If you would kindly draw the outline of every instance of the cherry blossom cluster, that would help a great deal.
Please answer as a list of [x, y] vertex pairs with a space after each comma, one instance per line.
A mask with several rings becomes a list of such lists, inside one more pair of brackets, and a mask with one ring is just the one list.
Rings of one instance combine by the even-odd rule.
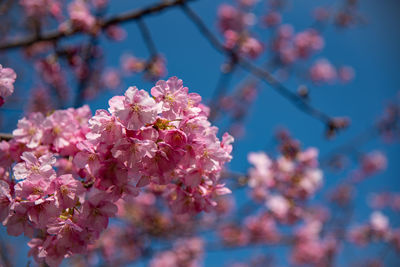
[[304, 202], [312, 197], [322, 184], [323, 175], [321, 170], [318, 167], [318, 150], [315, 148], [309, 148], [303, 151], [300, 150], [299, 143], [287, 136], [282, 139], [281, 150], [281, 154], [277, 159], [273, 159], [263, 152], [253, 152], [248, 155], [248, 160], [253, 166], [249, 171], [249, 177], [248, 184], [252, 191], [252, 197], [257, 201], [264, 201], [266, 206], [275, 217], [283, 222], [292, 223], [303, 216], [301, 206]]
[[[86, 1], [82, 0], [73, 0], [68, 6], [68, 10], [70, 21], [71, 26], [76, 29], [80, 29], [87, 32], [92, 32], [96, 30], [95, 28], [96, 24], [96, 19], [91, 13], [88, 5]], [[63, 25], [59, 26], [62, 27]]]
[[365, 246], [370, 243], [375, 242], [383, 242], [387, 243], [392, 246], [398, 251], [400, 251], [400, 229], [395, 229], [391, 227], [389, 222], [389, 218], [383, 214], [379, 211], [374, 211], [371, 215], [368, 223], [354, 227], [350, 231], [347, 238], [352, 242], [360, 246]]
[[[159, 186], [154, 187], [148, 186], [136, 198], [121, 199], [115, 203], [118, 207], [117, 219], [116, 223], [111, 222], [110, 226], [103, 232], [99, 239], [94, 244], [89, 246], [85, 257], [74, 257], [74, 266], [87, 265], [96, 266], [96, 261], [100, 258], [110, 266], [119, 266], [128, 264], [141, 258], [150, 255], [157, 258], [163, 258], [175, 256], [171, 252], [177, 252], [175, 248], [171, 251], [170, 248], [171, 240], [184, 236], [193, 236], [197, 235], [198, 228], [211, 227], [216, 224], [216, 215], [220, 216], [222, 214], [221, 209], [226, 210], [226, 205], [224, 205], [222, 199], [227, 199], [227, 196], [217, 198], [218, 206], [211, 213], [203, 213], [196, 216], [187, 213], [183, 214], [171, 213], [168, 207], [161, 202], [163, 189]], [[160, 249], [162, 252], [155, 254], [158, 249], [153, 249], [149, 238], [165, 241], [165, 248]], [[164, 266], [162, 261], [157, 259], [153, 261], [153, 266]], [[191, 255], [186, 255], [188, 261]], [[173, 261], [177, 261], [182, 262], [181, 260], [175, 259]], [[168, 255], [164, 255], [166, 249]], [[192, 258], [192, 262], [198, 261]], [[200, 236], [195, 238], [199, 240]]]
[[262, 213], [257, 215], [253, 215], [246, 217], [241, 225], [230, 223], [225, 224], [220, 227], [219, 231], [219, 235], [223, 243], [228, 246], [245, 246], [251, 244], [275, 244], [283, 240], [282, 239], [277, 227], [275, 220], [271, 214], [267, 212]]
[[50, 15], [58, 19], [62, 18], [61, 3], [61, 1], [57, 0], [23, 0], [19, 1], [19, 3], [22, 7], [27, 16], [31, 18], [39, 19], [48, 15]]
[[[217, 25], [219, 30], [223, 33], [225, 48], [240, 56], [247, 57], [254, 60], [258, 59], [264, 50], [269, 49], [263, 68], [270, 73], [274, 73], [279, 80], [287, 80], [294, 76], [302, 81], [298, 91], [299, 97], [306, 99], [310, 96], [308, 86], [302, 84], [323, 85], [335, 82], [348, 83], [356, 76], [353, 68], [342, 64], [335, 66], [327, 60], [321, 59], [309, 63], [309, 67], [303, 71], [293, 71], [298, 68], [304, 68], [304, 62], [313, 60], [315, 54], [322, 51], [325, 45], [325, 40], [323, 36], [323, 30], [331, 15], [335, 16], [336, 10], [328, 10], [322, 7], [316, 10], [315, 20], [310, 26], [302, 29], [296, 29], [290, 24], [283, 21], [282, 16], [288, 1], [276, 0], [270, 1], [231, 1], [235, 4], [221, 4], [218, 11]], [[258, 82], [251, 79], [244, 79], [231, 93], [223, 89], [224, 83], [218, 89], [224, 92], [220, 97], [220, 103], [223, 109], [233, 119], [229, 131], [236, 137], [241, 137], [244, 133], [243, 122], [249, 111], [248, 106], [262, 85]], [[332, 120], [327, 133], [328, 138], [333, 136], [338, 129], [345, 128], [349, 121], [338, 118]], [[234, 73], [236, 61], [233, 57], [229, 62], [224, 64], [221, 69], [222, 73]], [[256, 31], [261, 36], [270, 36], [266, 41], [256, 37]], [[217, 117], [221, 113], [218, 109], [213, 116]]]
[[369, 203], [372, 208], [379, 209], [389, 207], [395, 211], [400, 211], [400, 193], [388, 192], [385, 192], [381, 193], [374, 193], [370, 196], [370, 200]]
[[291, 260], [294, 264], [299, 265], [325, 266], [329, 264], [331, 256], [335, 254], [338, 247], [336, 236], [332, 235], [328, 235], [324, 237], [321, 237], [324, 224], [324, 222], [316, 218], [306, 218], [304, 224], [297, 229], [294, 238], [294, 243], [291, 255]]
[[4, 68], [0, 63], [0, 106], [4, 105], [5, 99], [5, 98], [11, 95], [14, 91], [14, 85], [13, 85], [15, 81], [17, 76], [13, 69], [9, 68]]
[[223, 165], [231, 159], [233, 137], [226, 133], [220, 142], [216, 135], [218, 129], [207, 120], [208, 110], [201, 102], [199, 94], [188, 93], [188, 88], [183, 86], [182, 80], [172, 76], [168, 81], [159, 81], [151, 90], [152, 97], [145, 91], [131, 86], [123, 96], [116, 96], [110, 99], [108, 110], [97, 110], [93, 118], [87, 106], [77, 109], [58, 110], [47, 116], [37, 113], [32, 113], [18, 122], [18, 128], [12, 132], [14, 137], [10, 142], [3, 141], [0, 148], [2, 177], [1, 184], [1, 220], [11, 236], [23, 234], [34, 239], [29, 242], [30, 252], [37, 262], [45, 262], [51, 266], [58, 266], [64, 258], [87, 251], [89, 245], [93, 244], [107, 227], [109, 218], [115, 216], [118, 210], [116, 203], [120, 199], [128, 200], [138, 196], [140, 189], [146, 186], [158, 191], [169, 204], [171, 210], [177, 214], [209, 211], [218, 204], [214, 198], [231, 192], [224, 185], [218, 182]]
[[230, 192], [222, 184], [218, 184], [219, 173], [222, 169], [223, 164], [231, 159], [230, 153], [232, 149], [230, 143], [234, 140], [226, 133], [220, 142], [216, 136], [217, 128], [211, 126], [207, 119], [208, 109], [200, 103], [201, 98], [198, 94], [192, 93], [188, 94], [188, 88], [183, 86], [182, 81], [174, 77], [166, 81], [160, 81], [151, 89], [152, 99], [146, 91], [131, 87], [126, 91], [124, 96], [113, 97], [109, 102], [109, 110], [98, 110], [89, 122], [91, 130], [86, 136], [88, 140], [80, 145], [81, 151], [75, 156], [75, 162], [79, 168], [83, 169], [88, 180], [96, 177], [95, 186], [104, 190], [111, 190], [116, 197], [127, 195], [137, 194], [137, 188], [153, 183], [161, 185], [168, 185], [165, 189], [165, 194], [174, 210], [181, 213], [191, 211], [209, 210], [214, 204], [213, 196]]
[[380, 172], [386, 169], [387, 165], [387, 158], [385, 154], [380, 151], [372, 151], [362, 156], [361, 159], [359, 168], [355, 170], [352, 174], [352, 178], [351, 179], [355, 182], [359, 182]]
[[328, 60], [324, 59], [320, 59], [313, 63], [313, 64], [310, 68], [309, 73], [310, 71], [310, 77], [313, 82], [317, 84], [332, 83], [338, 79], [343, 82], [348, 82], [354, 78], [354, 71], [351, 67], [345, 66], [337, 68], [331, 64]]
[[293, 27], [288, 24], [284, 24], [279, 26], [274, 37], [272, 47], [279, 57], [280, 62], [283, 64], [291, 64], [300, 59], [307, 59], [314, 53], [321, 50], [324, 47], [325, 43], [323, 38], [317, 30], [310, 28], [297, 33], [295, 33]]
[[[1, 143], [1, 181], [1, 215], [0, 219], [7, 228], [8, 234], [16, 236], [23, 234], [33, 239], [27, 244], [31, 247], [30, 255], [33, 255], [37, 262], [45, 262], [51, 266], [57, 266], [64, 258], [76, 253], [80, 253], [84, 251], [87, 244], [96, 238], [100, 232], [107, 224], [108, 218], [104, 214], [111, 216], [117, 207], [105, 199], [104, 193], [93, 190], [88, 194], [84, 184], [74, 172], [72, 161], [73, 155], [78, 151], [77, 144], [85, 139], [85, 135], [89, 130], [87, 123], [91, 115], [90, 109], [86, 106], [78, 109], [59, 110], [46, 117], [39, 113], [33, 113], [18, 122], [18, 127], [13, 133], [14, 138], [10, 141]], [[102, 205], [102, 212], [97, 204]], [[95, 208], [99, 208], [98, 212], [94, 213]], [[57, 166], [57, 170], [53, 167]]]
[[155, 255], [155, 256], [150, 263], [150, 267], [165, 267], [184, 266], [197, 267], [201, 266], [201, 261], [203, 253], [203, 240], [199, 238], [191, 238], [187, 239], [182, 239], [175, 242], [173, 246], [172, 250], [165, 251]]
[[257, 58], [262, 52], [264, 50], [263, 45], [258, 39], [253, 36], [249, 30], [249, 27], [255, 23], [255, 15], [249, 11], [249, 8], [255, 4], [255, 0], [246, 4], [242, 0], [237, 7], [226, 4], [220, 5], [218, 13], [218, 23], [220, 31], [223, 33], [225, 40], [225, 47], [232, 50], [237, 50], [242, 54], [251, 58]]

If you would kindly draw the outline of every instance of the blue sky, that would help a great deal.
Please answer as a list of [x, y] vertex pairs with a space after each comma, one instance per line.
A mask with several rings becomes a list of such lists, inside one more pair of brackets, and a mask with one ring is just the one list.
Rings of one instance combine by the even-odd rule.
[[[285, 126], [306, 146], [316, 146], [323, 155], [366, 129], [379, 117], [388, 101], [395, 97], [400, 88], [400, 76], [397, 72], [400, 68], [400, 38], [399, 23], [400, 5], [398, 0], [360, 0], [361, 11], [367, 20], [367, 24], [346, 30], [329, 27], [324, 33], [326, 44], [325, 49], [314, 58], [323, 57], [338, 65], [352, 65], [357, 73], [353, 82], [343, 85], [313, 86], [311, 92], [312, 104], [329, 114], [337, 116], [349, 116], [352, 121], [351, 127], [332, 140], [325, 140], [323, 133], [324, 129], [321, 123], [299, 111], [289, 102], [264, 84], [253, 106], [245, 123], [246, 135], [234, 143], [234, 158], [230, 166], [235, 171], [245, 172], [248, 167], [247, 152], [263, 150], [269, 143], [277, 126]], [[167, 59], [168, 76], [177, 76], [182, 79], [190, 91], [200, 93], [205, 101], [209, 101], [217, 82], [220, 66], [225, 58], [211, 46], [178, 8], [146, 19], [147, 23], [158, 49]], [[357, 195], [355, 218], [362, 221], [368, 218], [370, 211], [366, 204], [366, 197], [369, 191], [400, 191], [400, 168], [399, 159], [400, 153], [398, 144], [385, 144], [377, 139], [360, 148], [362, 152], [381, 148], [389, 157], [389, 166], [385, 173], [374, 177], [362, 184]], [[145, 58], [148, 54], [134, 21], [123, 25], [129, 36], [124, 42], [118, 43], [102, 40], [107, 62], [112, 66], [118, 66], [121, 52], [130, 52]], [[301, 31], [311, 24], [312, 7], [316, 4], [333, 4], [340, 1], [294, 0], [283, 14], [283, 21], [294, 25], [295, 31]], [[216, 11], [219, 4], [229, 1], [209, 0], [200, 0], [190, 5], [216, 33]], [[107, 106], [107, 100], [115, 93], [122, 93], [130, 84], [149, 90], [153, 84], [141, 79], [140, 75], [126, 79], [121, 90], [106, 93], [89, 102], [93, 111]], [[255, 251], [244, 250], [209, 254], [206, 258], [206, 266], [220, 266], [235, 259], [245, 259]], [[141, 0], [133, 1], [113, 0], [111, 7], [110, 14], [149, 4], [157, 1]], [[16, 118], [20, 113], [7, 113], [2, 132], [12, 130], [16, 124]], [[342, 176], [326, 172], [325, 177], [325, 187], [335, 184]], [[27, 260], [25, 256], [26, 245], [22, 243], [17, 266], [23, 266]], [[285, 83], [289, 88], [297, 88], [298, 80], [292, 79]], [[240, 70], [233, 83], [238, 82], [246, 73]], [[264, 39], [268, 36], [268, 32], [257, 32]], [[24, 238], [6, 238], [13, 243]], [[391, 255], [387, 258], [395, 263], [395, 258]], [[24, 91], [17, 86], [18, 94]], [[261, 253], [266, 253], [265, 249], [259, 249]], [[30, 82], [24, 80], [24, 87]], [[0, 230], [4, 239], [4, 229]]]

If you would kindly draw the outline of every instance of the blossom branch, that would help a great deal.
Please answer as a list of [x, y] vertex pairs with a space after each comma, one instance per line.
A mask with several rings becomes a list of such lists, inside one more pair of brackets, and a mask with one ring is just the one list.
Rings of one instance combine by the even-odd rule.
[[7, 141], [11, 140], [13, 137], [13, 135], [8, 133], [0, 133], [0, 141], [4, 140]]
[[97, 44], [99, 39], [94, 36], [92, 37], [91, 37], [88, 43], [84, 48], [83, 55], [82, 57], [87, 64], [88, 71], [87, 75], [88, 76], [81, 79], [78, 85], [74, 106], [77, 107], [81, 106], [83, 102], [87, 85], [90, 80], [93, 71], [92, 69], [93, 53], [93, 49]]
[[137, 21], [139, 28], [140, 32], [146, 45], [148, 49], [152, 59], [154, 59], [157, 55], [158, 54], [157, 51], [155, 44], [151, 36], [150, 31], [146, 24], [145, 23], [142, 19], [140, 19]]
[[[131, 11], [111, 17], [107, 19], [101, 20], [98, 21], [98, 28], [103, 29], [115, 24], [122, 23], [134, 20], [138, 20], [144, 17], [152, 14], [156, 14], [176, 6], [190, 2], [196, 0], [175, 0], [171, 1], [165, 1], [146, 7], [142, 9], [136, 10]], [[77, 28], [70, 28], [66, 30], [55, 30], [44, 33], [39, 36], [35, 35], [30, 36], [21, 38], [0, 44], [0, 51], [10, 49], [25, 47], [33, 44], [38, 42], [47, 41], [54, 41], [58, 40], [62, 38], [68, 37], [82, 33], [82, 30]]]
[[225, 95], [234, 72], [236, 68], [236, 62], [230, 61], [224, 68], [221, 72], [220, 76], [218, 80], [217, 86], [212, 97], [210, 105], [210, 119], [213, 120], [218, 116], [219, 107], [219, 103], [222, 97]]
[[325, 124], [328, 130], [338, 130], [343, 127], [338, 127], [336, 119], [328, 115], [316, 108], [312, 106], [302, 98], [282, 84], [273, 76], [267, 71], [253, 64], [239, 55], [239, 54], [232, 50], [225, 47], [209, 29], [198, 15], [189, 7], [182, 2], [181, 7], [183, 11], [212, 45], [216, 49], [222, 53], [226, 54], [232, 58], [240, 66], [269, 85], [276, 91], [295, 105], [298, 109], [311, 116], [319, 120]]

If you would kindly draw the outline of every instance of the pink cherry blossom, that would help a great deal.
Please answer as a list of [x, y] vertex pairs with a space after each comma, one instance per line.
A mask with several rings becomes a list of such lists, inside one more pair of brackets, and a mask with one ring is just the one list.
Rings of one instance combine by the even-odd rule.
[[282, 196], [280, 195], [273, 195], [269, 197], [266, 203], [266, 206], [279, 218], [284, 218], [286, 217], [288, 213], [290, 208], [290, 204], [288, 200]]
[[157, 145], [151, 140], [141, 140], [134, 138], [125, 138], [117, 141], [112, 150], [112, 155], [122, 161], [128, 168], [139, 169], [139, 164], [140, 165], [144, 157], [150, 158], [154, 157], [157, 150]]
[[8, 216], [11, 203], [12, 203], [12, 199], [11, 197], [9, 184], [7, 182], [0, 180], [0, 222], [1, 222]]
[[328, 60], [324, 59], [319, 59], [321, 60], [316, 61], [312, 67], [310, 69], [310, 75], [312, 80], [317, 83], [322, 83], [331, 82], [336, 78], [337, 74], [337, 72], [335, 68]]
[[64, 210], [68, 208], [72, 208], [79, 202], [83, 202], [83, 196], [86, 191], [83, 186], [81, 182], [73, 178], [71, 174], [65, 174], [67, 175], [62, 175], [58, 177], [53, 180], [50, 186], [51, 190], [54, 194], [57, 206]]
[[160, 108], [152, 98], [151, 98], [147, 92], [143, 90], [139, 90], [135, 87], [130, 87], [126, 92], [124, 98], [115, 98], [115, 97], [110, 100], [110, 112], [116, 116], [127, 128], [129, 130], [137, 130], [144, 126], [148, 123], [153, 123]]
[[370, 222], [372, 229], [376, 231], [381, 232], [388, 230], [389, 225], [389, 221], [387, 217], [385, 216], [380, 212], [375, 212], [371, 214], [370, 218]]
[[13, 69], [9, 68], [4, 68], [0, 63], [0, 99], [3, 103], [5, 98], [9, 96], [14, 92], [14, 85], [13, 85], [15, 81], [17, 76]]
[[27, 118], [23, 118], [18, 121], [18, 128], [13, 131], [13, 135], [15, 140], [20, 143], [26, 144], [27, 148], [34, 148], [38, 147], [41, 143], [44, 135], [43, 123], [45, 119], [42, 113], [31, 113]]
[[157, 82], [155, 86], [151, 90], [151, 94], [157, 101], [162, 103], [162, 107], [163, 115], [168, 118], [173, 120], [174, 119], [179, 118], [180, 113], [186, 106], [188, 102], [188, 88], [183, 86], [183, 82], [176, 77], [172, 77], [166, 81], [161, 81]]
[[85, 1], [81, 0], [75, 0], [69, 4], [68, 9], [69, 15], [73, 26], [82, 30], [90, 32], [93, 31], [96, 23], [96, 21], [95, 17], [91, 14], [88, 6]]
[[24, 152], [20, 158], [25, 161], [20, 163], [14, 166], [14, 174], [16, 179], [19, 180], [26, 179], [35, 180], [37, 179], [50, 180], [55, 177], [55, 172], [52, 166], [56, 161], [55, 157], [51, 154], [46, 154], [40, 157], [35, 156], [33, 152]]
[[374, 151], [364, 156], [362, 160], [362, 171], [367, 175], [371, 175], [377, 172], [385, 169], [387, 165], [387, 161], [386, 157], [382, 152], [378, 151]]
[[107, 200], [108, 198], [106, 193], [100, 191], [98, 192], [92, 192], [91, 196], [86, 200], [82, 210], [82, 215], [85, 219], [85, 225], [97, 231], [101, 231], [107, 227], [109, 219], [107, 218], [115, 216], [117, 210], [117, 206], [111, 202]]

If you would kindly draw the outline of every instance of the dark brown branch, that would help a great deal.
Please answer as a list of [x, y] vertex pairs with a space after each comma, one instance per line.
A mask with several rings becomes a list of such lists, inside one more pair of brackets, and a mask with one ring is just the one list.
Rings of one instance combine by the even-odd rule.
[[156, 58], [158, 53], [154, 42], [152, 37], [151, 36], [150, 31], [145, 22], [141, 19], [140, 18], [137, 22], [139, 27], [140, 32], [142, 36], [147, 48], [149, 51], [151, 58], [154, 59]]
[[232, 78], [234, 72], [236, 68], [236, 62], [229, 62], [225, 67], [225, 69], [221, 70], [220, 78], [218, 80], [217, 86], [214, 92], [213, 96], [209, 105], [210, 109], [210, 113], [209, 120], [212, 121], [217, 118], [218, 112], [220, 111], [219, 106], [221, 100], [225, 95], [228, 89], [229, 84]]
[[232, 58], [241, 67], [266, 83], [291, 102], [300, 110], [309, 115], [323, 122], [328, 127], [332, 127], [334, 124], [334, 118], [333, 118], [312, 106], [298, 95], [290, 90], [281, 83], [267, 71], [253, 64], [230, 49], [227, 49], [209, 29], [198, 15], [193, 10], [183, 3], [181, 7], [184, 12], [211, 44], [216, 49], [222, 53], [226, 54]]
[[96, 45], [97, 45], [98, 39], [96, 36], [92, 36], [89, 41], [87, 45], [83, 47], [82, 56], [82, 58], [87, 65], [87, 72], [86, 77], [81, 78], [80, 83], [79, 81], [78, 86], [74, 103], [74, 107], [76, 108], [80, 107], [83, 103], [85, 98], [85, 92], [87, 88], [87, 86], [91, 78], [93, 71], [93, 50]]
[[0, 141], [4, 141], [2, 140], [8, 141], [12, 139], [13, 137], [13, 135], [8, 133], [0, 133]]
[[[153, 14], [159, 13], [173, 7], [190, 2], [196, 0], [167, 0], [160, 3], [154, 4], [149, 6], [142, 9], [136, 10], [131, 11], [111, 17], [107, 19], [97, 21], [100, 29], [104, 29], [112, 25], [140, 19], [146, 16]], [[0, 44], [0, 51], [3, 50], [23, 47], [31, 45], [38, 42], [47, 41], [55, 41], [62, 38], [72, 36], [83, 32], [79, 29], [75, 28], [72, 28], [64, 31], [56, 30], [44, 33], [39, 36], [34, 35], [29, 37], [25, 37], [14, 40]]]

